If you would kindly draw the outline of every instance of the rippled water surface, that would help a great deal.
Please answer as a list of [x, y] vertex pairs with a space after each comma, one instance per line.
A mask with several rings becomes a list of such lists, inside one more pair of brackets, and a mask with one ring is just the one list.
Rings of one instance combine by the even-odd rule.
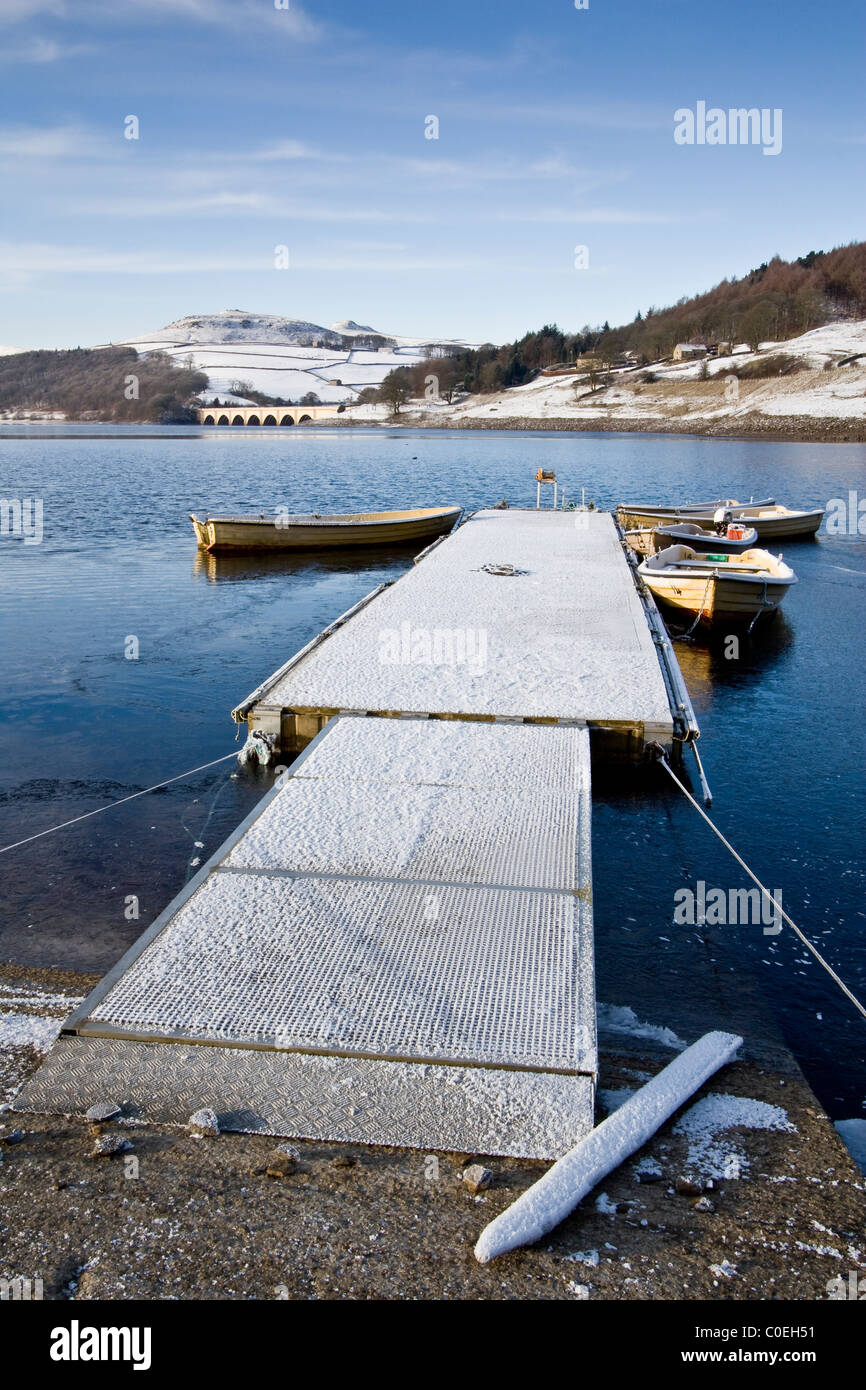
[[[866, 451], [860, 446], [816, 446], [656, 437], [479, 432], [225, 431], [0, 426], [0, 497], [42, 497], [45, 533], [39, 546], [0, 536], [0, 634], [3, 686], [0, 732], [0, 847], [229, 753], [235, 736], [228, 711], [288, 656], [370, 589], [412, 564], [405, 552], [318, 559], [206, 559], [197, 553], [187, 515], [190, 510], [352, 510], [459, 503], [469, 510], [505, 497], [514, 505], [533, 504], [537, 467], [554, 468], [571, 498], [584, 487], [602, 508], [621, 500], [773, 495], [791, 505], [813, 505], [866, 488]], [[781, 543], [800, 579], [777, 616], [731, 661], [719, 644], [677, 647], [701, 727], [704, 762], [715, 796], [712, 816], [856, 991], [866, 995], [864, 872], [864, 618], [866, 614], [866, 536]], [[781, 1031], [833, 1115], [865, 1115], [864, 1024], [789, 933], [767, 938], [759, 927], [674, 926], [674, 893], [683, 886], [747, 887], [744, 878], [675, 788], [595, 778], [593, 831], [598, 997], [693, 1037], [705, 1026], [741, 1026], [753, 1033]], [[231, 761], [0, 856], [0, 960], [101, 970], [108, 967], [249, 810], [269, 784], [266, 774], [237, 773]], [[124, 657], [130, 637], [138, 638], [138, 660]]]

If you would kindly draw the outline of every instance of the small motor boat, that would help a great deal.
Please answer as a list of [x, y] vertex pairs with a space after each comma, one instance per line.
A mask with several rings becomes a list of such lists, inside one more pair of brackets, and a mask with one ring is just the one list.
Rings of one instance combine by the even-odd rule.
[[638, 567], [638, 573], [656, 598], [669, 606], [683, 611], [707, 625], [717, 622], [747, 621], [751, 624], [762, 614], [776, 609], [797, 579], [792, 569], [779, 558], [762, 549], [751, 549], [741, 555], [701, 553], [686, 545], [676, 543], [643, 560]]
[[694, 522], [673, 523], [656, 527], [653, 532], [654, 549], [660, 550], [677, 543], [682, 543], [701, 553], [741, 554], [755, 546], [758, 540], [757, 530], [742, 523], [731, 521], [726, 514], [711, 530]]
[[729, 508], [735, 521], [739, 520], [756, 529], [759, 539], [763, 541], [780, 538], [811, 537], [817, 533], [825, 514], [825, 508], [803, 509], [793, 509], [781, 504], [760, 503], [751, 505], [731, 504]]

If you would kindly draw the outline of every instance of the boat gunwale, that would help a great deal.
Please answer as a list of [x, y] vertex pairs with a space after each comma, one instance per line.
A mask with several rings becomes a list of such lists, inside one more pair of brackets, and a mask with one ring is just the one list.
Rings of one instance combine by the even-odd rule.
[[732, 555], [721, 561], [698, 556], [669, 559], [662, 564], [654, 563], [664, 555], [664, 551], [658, 551], [652, 556], [646, 556], [640, 563], [638, 568], [643, 577], [662, 578], [666, 577], [683, 579], [691, 577], [697, 580], [706, 579], [712, 574], [719, 580], [732, 580], [743, 582], [782, 584], [788, 586], [798, 582], [796, 572], [782, 560], [765, 552], [773, 563], [775, 570], [761, 565], [750, 565], [741, 563], [746, 556]]
[[203, 526], [214, 524], [247, 525], [287, 531], [307, 528], [318, 529], [332, 527], [345, 528], [396, 526], [428, 522], [452, 516], [457, 517], [462, 512], [462, 507], [447, 507], [376, 513], [308, 514], [295, 514], [283, 517], [259, 515], [209, 515], [203, 519], [191, 513], [190, 518], [193, 522]]

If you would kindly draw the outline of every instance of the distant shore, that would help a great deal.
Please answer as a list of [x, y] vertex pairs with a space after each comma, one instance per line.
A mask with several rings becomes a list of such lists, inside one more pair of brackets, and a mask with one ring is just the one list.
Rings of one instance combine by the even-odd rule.
[[475, 417], [431, 418], [429, 414], [405, 414], [380, 420], [353, 420], [347, 411], [343, 416], [315, 423], [326, 428], [339, 428], [477, 430], [668, 435], [673, 434], [712, 438], [759, 440], [786, 443], [866, 443], [866, 421], [833, 418], [753, 416], [748, 419], [728, 419], [682, 422], [675, 419], [660, 421], [656, 418], [614, 420], [607, 418], [592, 420], [563, 417], [551, 418], [511, 417], [488, 419]]

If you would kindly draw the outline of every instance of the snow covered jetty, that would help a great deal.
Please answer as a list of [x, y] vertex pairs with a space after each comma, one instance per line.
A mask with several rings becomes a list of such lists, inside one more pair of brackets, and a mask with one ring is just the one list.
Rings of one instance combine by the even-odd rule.
[[677, 699], [677, 665], [653, 625], [654, 609], [641, 598], [611, 516], [594, 513], [487, 511], [429, 550], [411, 572], [370, 598], [272, 676], [237, 711], [269, 750], [306, 748], [261, 803], [69, 1019], [54, 1049], [16, 1102], [22, 1109], [80, 1111], [110, 1095], [141, 1118], [183, 1123], [194, 1108], [213, 1108], [222, 1128], [427, 1149], [556, 1158], [591, 1131], [597, 1066], [590, 846], [590, 742], [616, 757], [637, 759], [653, 739], [668, 744], [693, 729], [687, 698]]
[[653, 740], [668, 745], [697, 731], [679, 669], [652, 600], [641, 597], [611, 515], [592, 511], [491, 510], [475, 513], [456, 532], [430, 549], [409, 573], [373, 593], [267, 679], [232, 713], [284, 752], [301, 748], [338, 712], [482, 721], [512, 721], [587, 726], [592, 732], [593, 754], [638, 761]]

